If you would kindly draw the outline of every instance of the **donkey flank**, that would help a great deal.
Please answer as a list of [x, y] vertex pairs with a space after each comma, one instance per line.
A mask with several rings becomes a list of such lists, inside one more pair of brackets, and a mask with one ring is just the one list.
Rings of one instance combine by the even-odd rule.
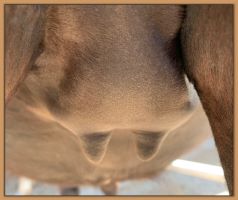
[[199, 120], [205, 127], [203, 107], [210, 123], [230, 193], [233, 195], [233, 5], [227, 5], [81, 5], [5, 5], [5, 89], [6, 111], [6, 167], [14, 173], [66, 187], [87, 184], [100, 185], [105, 192], [109, 194], [116, 190], [114, 186], [117, 181], [133, 178], [151, 176], [158, 173], [172, 161], [185, 152], [192, 148], [206, 137], [201, 127], [194, 130]]

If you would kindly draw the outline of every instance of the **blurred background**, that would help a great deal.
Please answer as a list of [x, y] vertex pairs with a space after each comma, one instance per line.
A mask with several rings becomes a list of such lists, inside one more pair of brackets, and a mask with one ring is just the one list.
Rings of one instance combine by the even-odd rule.
[[[196, 148], [173, 162], [168, 166], [166, 170], [158, 176], [151, 178], [139, 180], [127, 181], [119, 182], [117, 195], [228, 195], [228, 191], [219, 159], [212, 134], [208, 139]], [[56, 186], [32, 181], [23, 177], [17, 177], [12, 175], [8, 172], [6, 172], [5, 189], [5, 195], [27, 195], [60, 195], [59, 188]], [[104, 193], [97, 187], [86, 186], [80, 187], [80, 195], [104, 195]]]

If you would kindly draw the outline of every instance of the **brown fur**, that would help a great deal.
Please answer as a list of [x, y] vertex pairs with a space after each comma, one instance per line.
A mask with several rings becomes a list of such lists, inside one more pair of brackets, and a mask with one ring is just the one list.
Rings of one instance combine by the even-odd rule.
[[42, 28], [44, 23], [45, 11], [45, 6], [40, 6], [10, 5], [5, 5], [5, 66], [7, 66], [5, 69], [5, 98], [6, 104], [16, 91], [18, 86], [21, 84], [36, 58], [39, 54], [41, 50], [39, 47], [40, 40], [42, 39]]
[[94, 184], [104, 185], [108, 181], [114, 183], [120, 180], [143, 177], [159, 172], [174, 159], [201, 141], [207, 134], [198, 128], [193, 131], [192, 126], [201, 118], [205, 128], [207, 128], [206, 120], [199, 107], [198, 101], [192, 97], [191, 91], [185, 81], [179, 49], [179, 33], [184, 14], [183, 6], [174, 5], [100, 5], [58, 6], [52, 5], [46, 10], [44, 30], [42, 36], [42, 49], [16, 94], [9, 103], [6, 114], [6, 159], [7, 167], [16, 173], [25, 175], [36, 179], [61, 185]]
[[234, 71], [233, 40], [233, 5], [203, 5], [199, 6], [188, 6], [187, 11], [187, 15], [182, 32], [182, 44], [184, 52], [185, 69], [198, 92], [205, 110], [208, 116], [213, 132], [216, 144], [224, 171], [228, 186], [231, 196], [233, 193], [233, 139], [233, 122], [234, 116], [233, 112], [234, 86]]

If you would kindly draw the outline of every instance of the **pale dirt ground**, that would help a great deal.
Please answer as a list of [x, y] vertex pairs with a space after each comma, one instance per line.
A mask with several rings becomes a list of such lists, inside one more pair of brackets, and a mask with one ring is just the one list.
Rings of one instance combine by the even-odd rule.
[[[192, 176], [184, 175], [183, 174], [168, 170], [166, 170], [159, 176], [153, 178], [136, 181], [124, 181], [119, 183], [119, 189], [117, 195], [215, 195], [227, 191], [227, 187], [225, 183], [221, 183], [215, 182]], [[181, 159], [215, 165], [220, 166], [220, 163], [216, 148], [215, 147], [213, 138], [209, 138], [196, 149], [180, 158]], [[35, 183], [32, 191], [32, 195], [59, 195], [59, 189], [55, 186], [45, 184], [41, 183]], [[5, 195], [16, 195], [18, 184], [18, 177], [11, 176], [10, 174], [7, 174], [5, 184]], [[99, 188], [95, 187], [85, 186], [80, 188], [80, 195], [104, 195]]]

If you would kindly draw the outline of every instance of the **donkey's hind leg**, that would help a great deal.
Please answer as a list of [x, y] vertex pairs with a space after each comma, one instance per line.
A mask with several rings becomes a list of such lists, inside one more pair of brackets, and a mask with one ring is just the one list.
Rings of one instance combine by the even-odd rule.
[[60, 188], [60, 194], [64, 196], [65, 195], [69, 195], [74, 196], [79, 195], [80, 192], [79, 187], [63, 187], [65, 188]]

